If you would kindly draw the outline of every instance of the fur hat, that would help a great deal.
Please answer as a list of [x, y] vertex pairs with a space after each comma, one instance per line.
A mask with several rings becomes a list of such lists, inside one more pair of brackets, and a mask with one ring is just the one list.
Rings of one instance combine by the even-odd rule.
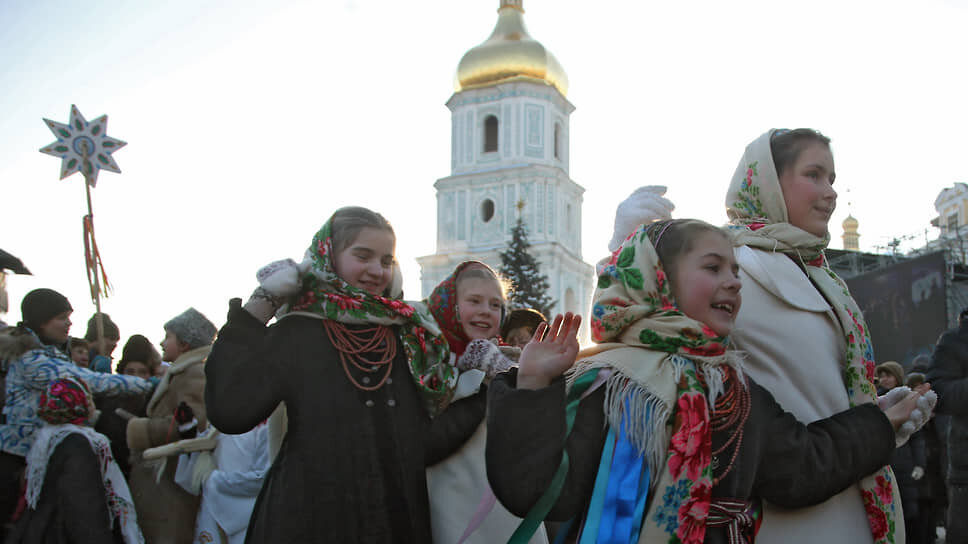
[[25, 325], [36, 332], [45, 324], [53, 318], [67, 311], [74, 310], [65, 296], [51, 289], [40, 288], [31, 291], [24, 296], [21, 306], [22, 320]]
[[[101, 312], [100, 314], [102, 319], [103, 333], [104, 338], [116, 340], [120, 340], [120, 334], [118, 326], [112, 320], [108, 314]], [[90, 342], [95, 342], [97, 339], [97, 320], [98, 314], [97, 312], [88, 320], [86, 332], [84, 338]]]
[[506, 339], [513, 330], [520, 327], [529, 327], [534, 332], [540, 323], [547, 322], [546, 318], [540, 311], [529, 308], [519, 308], [511, 311], [508, 315], [501, 328], [500, 334], [502, 338]]
[[896, 386], [900, 386], [905, 384], [903, 367], [898, 363], [894, 361], [887, 361], [876, 366], [875, 370], [875, 374], [883, 372], [893, 375], [896, 380]]
[[181, 341], [186, 343], [192, 349], [212, 344], [218, 329], [204, 315], [193, 308], [189, 309], [169, 321], [164, 325], [164, 329], [173, 333]]

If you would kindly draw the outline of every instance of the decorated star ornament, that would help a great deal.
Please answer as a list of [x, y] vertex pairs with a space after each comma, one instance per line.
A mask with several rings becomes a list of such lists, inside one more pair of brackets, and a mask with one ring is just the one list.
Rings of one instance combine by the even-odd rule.
[[120, 174], [120, 169], [112, 156], [113, 152], [126, 145], [126, 142], [107, 136], [107, 116], [103, 115], [89, 122], [85, 119], [76, 106], [72, 104], [69, 124], [63, 124], [45, 118], [44, 121], [58, 140], [38, 150], [43, 153], [62, 158], [60, 180], [76, 172], [81, 172], [91, 187], [96, 186], [98, 173], [102, 169]]

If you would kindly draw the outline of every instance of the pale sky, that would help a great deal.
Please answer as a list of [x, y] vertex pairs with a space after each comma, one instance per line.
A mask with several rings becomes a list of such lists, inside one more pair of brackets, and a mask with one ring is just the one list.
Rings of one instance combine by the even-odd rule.
[[[0, 178], [2, 201], [0, 247], [22, 259], [35, 276], [8, 276], [11, 311], [1, 318], [12, 324], [20, 319], [19, 301], [31, 288], [51, 287], [67, 295], [75, 309], [73, 335], [80, 336], [92, 311], [84, 270], [81, 219], [86, 212], [82, 177], [58, 180], [60, 161], [37, 150], [55, 140], [41, 118], [67, 123], [72, 103], [89, 119], [108, 114], [108, 134], [129, 144], [113, 155], [123, 174], [102, 172], [93, 193], [97, 240], [115, 293], [101, 304], [121, 327], [122, 342], [136, 332], [160, 342], [163, 322], [193, 305], [221, 327], [229, 298], [251, 293], [259, 266], [286, 256], [299, 260], [317, 228], [340, 205], [364, 205], [384, 214], [395, 226], [408, 299], [420, 297], [417, 257], [435, 252], [435, 180], [450, 174], [450, 111], [446, 108], [460, 56], [487, 38], [496, 22], [499, 0], [143, 2], [0, 1]], [[861, 249], [882, 253], [890, 238], [914, 236], [901, 247], [912, 248], [936, 237], [933, 201], [942, 189], [968, 180], [967, 36], [968, 4], [958, 1], [816, 1], [809, 4], [771, 1], [611, 2], [524, 0], [529, 33], [552, 51], [570, 77], [570, 177], [584, 187], [583, 257], [590, 264], [605, 254], [616, 205], [640, 185], [665, 184], [676, 216], [724, 223], [724, 191], [746, 144], [771, 127], [814, 127], [832, 137], [840, 199], [831, 223], [832, 247], [840, 247], [841, 222], [849, 212], [860, 221]]]

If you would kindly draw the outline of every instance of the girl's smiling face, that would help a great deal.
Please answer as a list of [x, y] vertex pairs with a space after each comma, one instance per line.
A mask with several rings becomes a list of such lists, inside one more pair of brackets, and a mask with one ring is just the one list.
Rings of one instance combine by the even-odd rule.
[[687, 316], [708, 326], [720, 336], [727, 336], [731, 331], [741, 304], [740, 290], [741, 284], [738, 274], [738, 266], [731, 244], [724, 234], [717, 232], [702, 232], [692, 245], [692, 249], [677, 258], [671, 283], [674, 296], [680, 310]]
[[333, 262], [333, 266], [337, 274], [351, 286], [362, 289], [373, 295], [382, 295], [392, 280], [392, 269], [394, 262], [395, 238], [391, 231], [369, 227], [364, 227], [354, 241], [337, 254]]
[[493, 278], [470, 277], [461, 280], [457, 286], [457, 303], [459, 320], [464, 329], [465, 333], [470, 340], [494, 338], [498, 336], [504, 299], [498, 282]]

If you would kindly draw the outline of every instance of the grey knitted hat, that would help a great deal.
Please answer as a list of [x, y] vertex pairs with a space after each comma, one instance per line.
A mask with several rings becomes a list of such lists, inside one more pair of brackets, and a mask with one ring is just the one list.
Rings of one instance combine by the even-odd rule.
[[193, 308], [189, 309], [167, 322], [164, 326], [165, 330], [174, 333], [179, 340], [186, 343], [192, 349], [212, 344], [218, 329], [204, 315]]

